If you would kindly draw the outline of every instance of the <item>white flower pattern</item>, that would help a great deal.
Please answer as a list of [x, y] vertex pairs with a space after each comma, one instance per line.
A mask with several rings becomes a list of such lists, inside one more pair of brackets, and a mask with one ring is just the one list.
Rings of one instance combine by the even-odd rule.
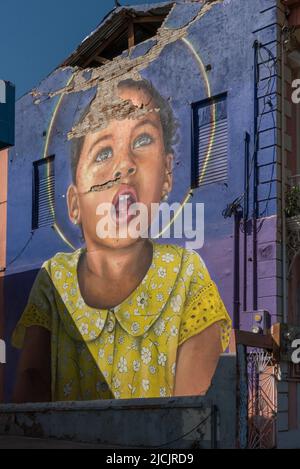
[[179, 313], [182, 305], [182, 299], [181, 295], [177, 295], [171, 299], [171, 306], [172, 310], [176, 313]]
[[166, 269], [162, 267], [161, 266], [158, 270], [158, 275], [159, 277], [164, 279], [166, 277], [167, 273]]
[[[130, 297], [117, 307], [110, 310], [98, 310], [88, 307], [81, 296], [77, 283], [76, 270], [81, 249], [72, 254], [59, 254], [49, 264], [45, 263], [45, 270], [49, 269], [49, 278], [55, 280], [55, 287], [65, 302], [51, 302], [52, 307], [61, 308], [52, 317], [57, 321], [63, 321], [63, 329], [65, 336], [56, 336], [59, 363], [60, 387], [55, 392], [55, 400], [82, 399], [101, 399], [109, 390], [103, 378], [108, 384], [115, 399], [134, 397], [168, 397], [173, 389], [176, 372], [176, 355], [179, 344], [206, 327], [206, 322], [221, 320], [223, 348], [228, 343], [231, 327], [230, 321], [200, 256], [196, 253], [182, 249], [177, 246], [154, 244], [154, 261], [144, 280]], [[207, 302], [207, 314], [201, 314], [201, 308], [194, 319], [192, 306], [195, 300], [201, 293], [203, 303]], [[45, 310], [45, 300], [39, 297], [37, 303]], [[48, 299], [56, 295], [50, 283]], [[115, 326], [109, 330], [104, 325], [112, 320]], [[63, 330], [55, 323], [53, 330]], [[75, 367], [73, 357], [79, 357]], [[207, 295], [208, 287], [213, 294]]]
[[146, 379], [143, 379], [142, 382], [142, 386], [145, 392], [149, 391], [150, 387], [150, 381]]
[[162, 256], [162, 261], [166, 263], [174, 262], [174, 255], [169, 253], [167, 253]]
[[79, 332], [83, 335], [88, 335], [89, 331], [89, 327], [88, 324], [84, 323], [80, 325], [79, 328]]
[[189, 264], [189, 265], [186, 272], [189, 277], [191, 277], [193, 275], [194, 271], [194, 264], [190, 263], [192, 264]]
[[157, 336], [161, 336], [165, 330], [165, 322], [164, 320], [160, 320], [156, 323], [154, 327], [154, 332], [156, 335]]
[[152, 357], [151, 352], [149, 349], [149, 348], [144, 347], [142, 350], [141, 358], [142, 358], [143, 363], [147, 365], [148, 364], [150, 363]]
[[105, 322], [102, 318], [97, 318], [95, 325], [95, 326], [98, 330], [102, 330], [104, 326]]
[[121, 382], [118, 378], [114, 377], [112, 381], [112, 384], [115, 389], [119, 389], [121, 386]]
[[137, 333], [140, 329], [140, 326], [138, 322], [134, 322], [133, 324], [132, 322], [131, 330], [133, 333]]
[[163, 367], [165, 367], [167, 361], [167, 357], [165, 353], [160, 353], [158, 357], [158, 364]]
[[137, 297], [137, 303], [139, 308], [145, 309], [146, 305], [147, 307], [148, 299], [148, 295], [144, 292], [142, 292], [140, 296]]
[[124, 357], [121, 357], [119, 362], [118, 365], [118, 369], [120, 373], [126, 373], [128, 372], [127, 361]]
[[133, 363], [133, 368], [134, 372], [138, 372], [140, 369], [140, 367], [141, 365], [139, 360], [134, 360]]
[[62, 272], [58, 270], [54, 273], [56, 274], [54, 275], [56, 280], [61, 280], [62, 278]]

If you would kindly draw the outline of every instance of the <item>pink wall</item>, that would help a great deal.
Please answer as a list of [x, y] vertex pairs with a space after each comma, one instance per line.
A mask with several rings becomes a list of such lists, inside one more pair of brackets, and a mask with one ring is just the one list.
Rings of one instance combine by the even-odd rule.
[[300, 27], [300, 1], [298, 0], [283, 0], [283, 4], [288, 7], [291, 11], [290, 17], [289, 18], [289, 22], [290, 26], [293, 26]]
[[[0, 228], [0, 338], [4, 338], [4, 306], [3, 285], [4, 269], [6, 265], [6, 231], [7, 209], [7, 181], [8, 159], [8, 152], [8, 150], [0, 151], [0, 221], [1, 219]], [[4, 400], [4, 365], [0, 365], [0, 402]]]

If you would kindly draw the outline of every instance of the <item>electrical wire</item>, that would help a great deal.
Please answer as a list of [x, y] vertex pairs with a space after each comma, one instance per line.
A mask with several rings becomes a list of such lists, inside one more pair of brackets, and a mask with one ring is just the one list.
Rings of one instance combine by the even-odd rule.
[[134, 445], [122, 445], [118, 443], [110, 442], [105, 442], [105, 444], [116, 447], [116, 448], [129, 449], [157, 449], [162, 448], [168, 445], [172, 444], [181, 440], [188, 436], [194, 432], [203, 425], [213, 416], [213, 412], [211, 412], [208, 416], [199, 423], [189, 431], [183, 434], [177, 438], [169, 441], [160, 445], [150, 445], [144, 446], [138, 445], [140, 446]]
[[26, 243], [20, 251], [11, 261], [7, 263], [6, 267], [8, 267], [15, 263], [22, 255], [25, 251], [32, 240], [32, 239], [34, 235], [34, 231], [32, 231], [30, 236]]

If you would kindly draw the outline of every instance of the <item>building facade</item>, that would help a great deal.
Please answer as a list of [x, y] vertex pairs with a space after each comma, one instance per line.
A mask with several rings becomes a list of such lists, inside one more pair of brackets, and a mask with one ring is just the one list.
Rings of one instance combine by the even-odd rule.
[[[33, 90], [18, 100], [16, 111], [16, 143], [14, 148], [1, 155], [3, 182], [0, 187], [1, 202], [7, 199], [0, 235], [1, 283], [5, 297], [1, 309], [4, 320], [8, 362], [5, 373], [5, 401], [10, 402], [18, 354], [9, 344], [12, 332], [26, 304], [32, 284], [43, 262], [58, 252], [71, 252], [82, 244], [81, 235], [68, 219], [66, 204], [66, 191], [71, 179], [69, 155], [71, 147], [70, 135], [88, 103], [97, 99], [97, 85], [109, 91], [111, 81], [126, 79], [131, 75], [148, 80], [171, 105], [178, 125], [178, 137], [175, 144], [174, 185], [170, 200], [183, 206], [188, 201], [205, 203], [205, 238], [201, 253], [232, 317], [235, 329], [270, 338], [273, 325], [273, 340], [286, 351], [268, 362], [265, 368], [266, 385], [260, 383], [263, 395], [270, 400], [266, 418], [272, 424], [264, 433], [252, 414], [249, 418], [253, 434], [259, 435], [255, 445], [300, 446], [300, 372], [290, 360], [290, 339], [298, 336], [300, 323], [298, 240], [297, 209], [290, 202], [298, 183], [300, 159], [300, 105], [291, 98], [296, 88], [300, 65], [299, 2], [272, 0], [219, 0], [213, 1], [176, 1], [144, 6], [118, 7], [112, 11], [70, 57]], [[255, 355], [257, 361], [270, 359], [270, 351]], [[252, 347], [252, 343], [238, 336], [237, 344]], [[184, 245], [185, 241], [171, 237], [171, 242]], [[7, 190], [4, 182], [7, 164]]]

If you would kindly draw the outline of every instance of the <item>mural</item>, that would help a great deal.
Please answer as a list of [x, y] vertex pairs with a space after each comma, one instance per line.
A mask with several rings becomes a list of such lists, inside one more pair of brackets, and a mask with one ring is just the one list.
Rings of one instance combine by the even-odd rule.
[[[231, 324], [229, 313], [233, 313], [233, 220], [223, 215], [227, 208], [245, 192], [244, 181], [240, 176], [241, 160], [245, 151], [244, 130], [251, 132], [253, 121], [249, 108], [252, 104], [252, 66], [253, 38], [249, 15], [244, 15], [248, 25], [246, 42], [249, 54], [241, 57], [239, 67], [231, 66], [236, 52], [229, 47], [223, 48], [229, 35], [214, 27], [222, 22], [229, 5], [195, 5], [187, 17], [181, 14], [185, 6], [180, 4], [166, 20], [155, 37], [137, 45], [100, 68], [78, 69], [67, 66], [57, 69], [34, 90], [19, 101], [17, 112], [17, 142], [10, 154], [8, 206], [7, 269], [4, 283], [6, 303], [6, 343], [13, 339], [7, 350], [9, 365], [6, 369], [6, 400], [23, 401], [153, 397], [203, 394], [208, 389], [221, 352], [227, 348]], [[23, 369], [34, 368], [39, 371], [31, 379], [31, 386], [23, 381]], [[232, 30], [240, 31], [237, 15], [230, 15]], [[214, 47], [205, 32], [216, 29]], [[252, 300], [249, 293], [245, 300], [245, 310], [252, 309]], [[272, 220], [260, 231], [260, 236], [273, 227]], [[184, 220], [183, 232], [176, 232], [178, 220]], [[199, 229], [200, 235], [195, 246], [190, 242]], [[252, 266], [249, 260], [247, 267], [250, 280]], [[259, 303], [274, 302], [269, 296]], [[273, 204], [267, 207], [272, 216]], [[20, 357], [16, 347], [23, 349]]]
[[[66, 400], [161, 397], [205, 394], [210, 385], [221, 352], [227, 349], [231, 328], [231, 321], [216, 286], [199, 254], [178, 244], [160, 243], [148, 235], [161, 203], [166, 204], [175, 182], [173, 171], [176, 139], [180, 138], [180, 128], [170, 104], [147, 79], [135, 75], [97, 88], [67, 137], [71, 141], [69, 168], [71, 180], [66, 197], [69, 219], [78, 229], [83, 246], [71, 253], [59, 253], [44, 263], [35, 281], [25, 310], [13, 334], [13, 345], [23, 347], [15, 393], [15, 401]], [[46, 177], [51, 178], [51, 158], [46, 163]], [[35, 376], [26, 379], [24, 369], [31, 369]], [[54, 201], [48, 193], [48, 203], [54, 213]], [[56, 231], [70, 244], [56, 223]], [[36, 355], [37, 345], [43, 353]], [[174, 216], [168, 224], [174, 224]], [[210, 143], [207, 154], [209, 159]]]
[[[297, 369], [285, 365], [278, 381], [278, 356], [270, 342], [270, 325], [275, 338], [281, 321], [297, 322], [293, 265], [286, 273], [282, 236], [281, 187], [277, 128], [285, 117], [278, 111], [286, 105], [290, 112], [290, 98], [296, 81], [290, 81], [290, 96], [282, 100], [275, 91], [281, 72], [277, 59], [283, 52], [277, 37], [284, 37], [284, 49], [289, 46], [287, 22], [273, 1], [257, 0], [251, 2], [219, 1], [212, 2], [177, 2], [169, 7], [148, 5], [116, 8], [64, 63], [17, 103], [16, 146], [8, 151], [7, 245], [3, 246], [7, 261], [0, 270], [4, 304], [0, 304], [5, 320], [5, 402], [123, 399], [202, 395], [210, 388], [209, 399], [222, 399], [220, 425], [228, 420], [223, 411], [235, 416], [240, 447], [274, 447], [277, 439], [284, 444], [297, 425]], [[123, 12], [124, 35], [101, 50], [95, 47], [113, 23], [118, 29]], [[296, 173], [296, 122], [285, 132], [291, 145], [291, 172]], [[220, 354], [227, 349], [232, 326], [237, 332], [229, 350], [238, 350], [238, 375], [232, 364], [236, 356], [225, 353], [215, 374]], [[291, 274], [288, 311], [285, 291], [278, 279], [284, 278]], [[237, 392], [237, 398], [228, 406], [230, 392]], [[127, 14], [132, 15], [132, 24], [126, 29]], [[145, 20], [144, 36], [140, 14]]]

